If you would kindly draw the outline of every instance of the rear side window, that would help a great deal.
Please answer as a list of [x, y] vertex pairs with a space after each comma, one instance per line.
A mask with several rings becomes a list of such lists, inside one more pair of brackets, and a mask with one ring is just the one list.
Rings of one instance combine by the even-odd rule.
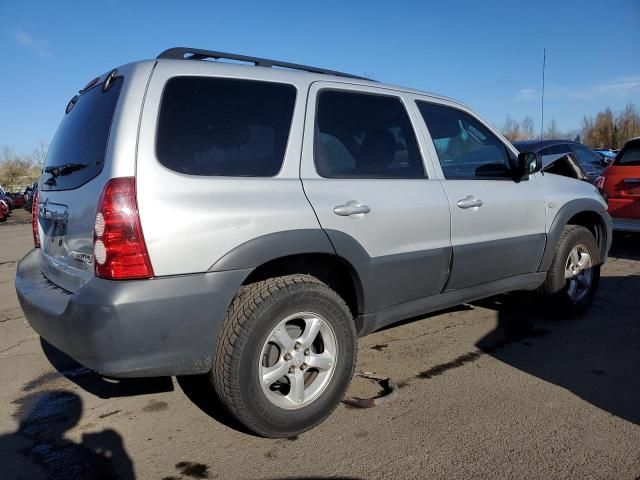
[[325, 90], [320, 92], [317, 104], [314, 149], [314, 157], [317, 173], [326, 178], [424, 178], [424, 171], [415, 136], [408, 116], [400, 99], [396, 97], [341, 91]]
[[114, 113], [123, 83], [123, 77], [115, 77], [109, 89], [103, 91], [102, 84], [95, 86], [78, 97], [76, 103], [63, 118], [49, 149], [45, 162], [43, 180], [40, 187], [43, 190], [67, 190], [77, 188], [97, 176], [102, 170]]
[[294, 85], [248, 80], [186, 76], [173, 78], [167, 82], [163, 95], [158, 124], [156, 150], [157, 157], [161, 164], [174, 171], [190, 175], [209, 176], [238, 176], [267, 177], [276, 175], [280, 169], [283, 161], [291, 123], [296, 93]]
[[626, 165], [629, 166], [640, 166], [640, 142], [635, 142], [629, 144], [625, 147], [623, 149], [615, 159], [614, 164], [622, 166]]

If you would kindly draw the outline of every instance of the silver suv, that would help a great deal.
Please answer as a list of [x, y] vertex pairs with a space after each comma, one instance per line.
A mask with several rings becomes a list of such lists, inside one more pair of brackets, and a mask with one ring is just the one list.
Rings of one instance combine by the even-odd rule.
[[574, 315], [591, 304], [611, 241], [611, 221], [604, 201], [593, 185], [552, 174], [541, 174], [538, 154], [518, 151], [488, 123], [464, 105], [447, 98], [312, 67], [196, 49], [173, 48], [154, 59], [127, 64], [91, 81], [70, 102], [47, 157], [34, 207], [34, 249], [19, 263], [15, 287], [27, 320], [43, 338], [89, 368], [110, 377], [136, 377], [209, 373], [218, 396], [231, 413], [250, 430], [267, 437], [294, 436], [317, 425], [331, 413], [344, 395], [354, 372], [357, 337], [410, 317], [508, 291], [534, 290], [553, 299], [559, 311]]

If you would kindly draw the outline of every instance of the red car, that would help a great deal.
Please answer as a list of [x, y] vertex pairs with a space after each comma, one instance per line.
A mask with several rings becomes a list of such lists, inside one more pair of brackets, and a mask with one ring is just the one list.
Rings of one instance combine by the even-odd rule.
[[22, 208], [24, 205], [24, 198], [22, 194], [20, 193], [13, 193], [8, 195], [12, 198], [13, 206], [13, 208]]
[[2, 222], [6, 220], [8, 216], [9, 212], [9, 208], [7, 204], [4, 201], [0, 200], [0, 222]]
[[612, 163], [596, 181], [596, 185], [605, 192], [609, 206], [608, 210], [612, 217], [614, 230], [630, 232], [640, 232], [640, 136], [628, 141], [616, 156]]

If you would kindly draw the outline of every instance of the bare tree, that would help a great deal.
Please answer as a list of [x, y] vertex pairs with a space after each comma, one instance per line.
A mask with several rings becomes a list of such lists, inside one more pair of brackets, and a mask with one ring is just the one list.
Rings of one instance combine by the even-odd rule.
[[630, 103], [624, 109], [616, 115], [609, 107], [597, 113], [595, 117], [584, 117], [582, 124], [582, 135], [585, 144], [593, 148], [619, 148], [628, 139], [636, 136], [640, 136], [640, 115], [634, 104]]
[[624, 142], [629, 139], [640, 135], [640, 116], [634, 104], [628, 103], [623, 111], [620, 112], [616, 117], [616, 123], [618, 140], [619, 144]]
[[35, 181], [38, 177], [41, 171], [42, 165], [34, 152], [28, 155], [23, 155], [16, 153], [14, 149], [5, 145], [0, 148], [0, 183], [8, 189], [14, 190], [19, 189]]
[[521, 123], [510, 115], [507, 115], [505, 122], [501, 130], [504, 136], [511, 141], [526, 140], [534, 139], [535, 137], [533, 118], [529, 115], [525, 116]]
[[503, 126], [502, 131], [503, 135], [509, 140], [512, 141], [521, 140], [520, 126], [517, 120], [511, 117], [511, 115], [507, 115], [504, 126]]
[[521, 124], [521, 131], [522, 139], [526, 140], [530, 140], [535, 138], [534, 122], [533, 118], [529, 115], [524, 117], [524, 118]]
[[39, 141], [32, 153], [32, 159], [34, 163], [42, 168], [44, 167], [44, 165], [48, 151], [49, 145], [43, 141]]
[[559, 139], [564, 137], [564, 136], [560, 131], [557, 126], [555, 119], [552, 119], [550, 124], [546, 131], [544, 133], [543, 137], [546, 139]]

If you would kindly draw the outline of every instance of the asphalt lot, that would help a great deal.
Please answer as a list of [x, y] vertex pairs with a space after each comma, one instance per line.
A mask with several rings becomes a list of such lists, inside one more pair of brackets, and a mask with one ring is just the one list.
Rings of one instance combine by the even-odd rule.
[[[112, 381], [91, 373], [40, 340], [23, 318], [14, 290], [14, 276], [17, 262], [32, 246], [27, 212], [17, 211], [9, 224], [0, 224], [0, 458], [1, 478], [114, 478], [171, 479], [426, 478], [575, 478], [640, 479], [640, 236], [620, 236], [615, 239], [611, 257], [604, 268], [598, 298], [586, 316], [569, 321], [556, 321], [532, 298], [507, 295], [464, 306], [381, 331], [360, 340], [358, 368], [393, 378], [402, 388], [394, 403], [371, 409], [356, 409], [341, 405], [324, 424], [294, 440], [268, 440], [249, 435], [224, 416], [212, 400], [205, 379], [195, 377]], [[376, 391], [359, 379], [352, 385], [352, 392]]]

